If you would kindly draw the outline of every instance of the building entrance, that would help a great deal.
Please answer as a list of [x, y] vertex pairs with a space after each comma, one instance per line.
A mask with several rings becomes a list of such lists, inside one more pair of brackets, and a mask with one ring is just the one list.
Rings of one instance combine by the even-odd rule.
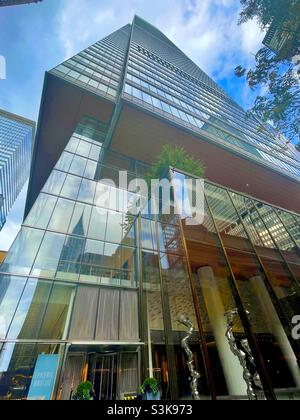
[[113, 354], [95, 354], [90, 356], [89, 370], [90, 370], [89, 374], [91, 381], [94, 385], [94, 398], [97, 400], [104, 400], [108, 401], [112, 400], [116, 400], [117, 386], [118, 353]]
[[93, 385], [93, 398], [96, 400], [123, 400], [125, 396], [132, 395], [137, 395], [139, 387], [139, 359], [137, 351], [126, 351], [106, 352], [98, 351], [69, 351], [66, 359], [63, 377], [61, 383], [60, 390], [58, 398], [62, 400], [68, 400], [72, 399], [80, 382], [90, 381]]

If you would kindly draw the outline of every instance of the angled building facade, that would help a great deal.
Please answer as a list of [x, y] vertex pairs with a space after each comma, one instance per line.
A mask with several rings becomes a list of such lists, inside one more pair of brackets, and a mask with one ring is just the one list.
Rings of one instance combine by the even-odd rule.
[[35, 123], [26, 119], [7, 112], [0, 109], [0, 231], [5, 223], [6, 217], [22, 189], [29, 177], [30, 169], [31, 156], [33, 148], [34, 135], [35, 131]]
[[[249, 118], [241, 108], [162, 33], [138, 16], [132, 22], [46, 73], [30, 178], [24, 223], [0, 270], [0, 399], [71, 399], [79, 383], [89, 379], [93, 384], [97, 400], [121, 399], [137, 394], [144, 379], [150, 376], [159, 380], [161, 399], [192, 399], [186, 355], [181, 345], [188, 329], [179, 321], [185, 315], [195, 327], [189, 341], [196, 369], [200, 374], [198, 388], [201, 399], [297, 399], [300, 384], [299, 343], [293, 334], [294, 316], [300, 314], [300, 181], [299, 153], [271, 128]], [[171, 202], [171, 214], [140, 212], [132, 217], [127, 216], [132, 202], [139, 194], [138, 190], [128, 193], [127, 186], [119, 182], [120, 172], [126, 172], [128, 179], [146, 178], [165, 144], [181, 148], [204, 163], [206, 170], [203, 223], [191, 227], [186, 216], [178, 215], [176, 209], [179, 199], [175, 189]], [[172, 182], [194, 176], [173, 168], [169, 175]], [[243, 370], [233, 348], [247, 360], [247, 373]], [[36, 386], [36, 378], [47, 370], [47, 380]], [[248, 385], [244, 379], [245, 372], [250, 378]]]

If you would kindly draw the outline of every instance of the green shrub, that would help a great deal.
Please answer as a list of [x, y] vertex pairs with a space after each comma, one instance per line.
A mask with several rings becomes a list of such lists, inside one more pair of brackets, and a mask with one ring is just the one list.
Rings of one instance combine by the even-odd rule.
[[142, 394], [149, 393], [151, 393], [156, 396], [159, 391], [159, 385], [156, 379], [154, 378], [147, 378], [143, 383], [140, 390]]
[[80, 384], [79, 385], [77, 388], [76, 392], [74, 393], [73, 398], [75, 400], [92, 400], [91, 393], [93, 386], [91, 382], [87, 381]]

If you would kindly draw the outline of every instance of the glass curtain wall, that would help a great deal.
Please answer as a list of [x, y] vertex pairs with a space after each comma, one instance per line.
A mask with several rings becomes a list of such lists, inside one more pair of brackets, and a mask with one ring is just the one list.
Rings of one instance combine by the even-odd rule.
[[[210, 361], [210, 373], [217, 398], [244, 398], [247, 393], [242, 370], [237, 357], [233, 355], [226, 334], [228, 327], [228, 312], [235, 311], [232, 330], [235, 342], [239, 349], [245, 351], [245, 339], [254, 358], [257, 375], [254, 389], [257, 398], [299, 398], [299, 381], [300, 377], [299, 358], [299, 342], [292, 338], [292, 318], [300, 312], [299, 266], [300, 262], [299, 245], [299, 227], [295, 215], [254, 200], [248, 197], [206, 182], [205, 189], [204, 222], [200, 225], [190, 227], [184, 216], [181, 221], [191, 270], [197, 296], [197, 303]], [[173, 179], [185, 179], [184, 174], [174, 173]]]
[[[1, 364], [0, 383], [0, 399], [29, 398], [32, 369], [38, 361], [39, 352], [31, 352], [30, 366], [24, 375], [24, 387], [22, 394], [11, 392], [16, 388], [15, 378], [11, 371], [19, 359], [24, 346], [15, 342], [30, 340], [38, 350], [41, 342], [56, 341], [59, 348], [67, 342], [106, 343], [126, 342], [129, 346], [140, 341], [139, 327], [138, 258], [136, 223], [128, 224], [126, 218], [128, 203], [125, 191], [104, 182], [108, 178], [118, 181], [118, 165], [123, 169], [134, 169], [131, 161], [102, 149], [103, 127], [92, 120], [86, 119], [76, 130], [66, 147], [23, 225], [1, 268], [0, 279], [0, 324], [1, 356], [5, 361]], [[66, 356], [55, 348], [61, 358]], [[53, 388], [53, 397], [57, 389]]]
[[[119, 184], [119, 170], [127, 170], [128, 182], [137, 177], [143, 177], [149, 170], [146, 165], [103, 148], [104, 129], [87, 118], [75, 131], [40, 194], [0, 270], [0, 399], [26, 399], [32, 396], [32, 379], [43, 354], [56, 357], [57, 376], [50, 393], [53, 398], [68, 399], [75, 384], [89, 375], [98, 381], [94, 366], [102, 365], [101, 345], [116, 346], [127, 345], [122, 351], [114, 349], [112, 369], [117, 380], [113, 394], [118, 398], [124, 394], [124, 386], [132, 394], [146, 377], [153, 376], [160, 382], [162, 399], [192, 399], [186, 355], [180, 345], [187, 332], [179, 320], [182, 315], [187, 316], [195, 327], [190, 343], [200, 378], [198, 384], [202, 399], [247, 399], [247, 390], [241, 366], [230, 345], [228, 331], [230, 326], [234, 342], [240, 350], [251, 352], [254, 363], [249, 370], [255, 379], [254, 390], [257, 399], [299, 398], [300, 379], [299, 370], [299, 344], [292, 336], [292, 317], [300, 314], [300, 256], [299, 251], [300, 229], [298, 216], [205, 181], [204, 218], [201, 224], [192, 226], [187, 223], [188, 214], [179, 217], [177, 211], [179, 196], [170, 196], [171, 210], [169, 215], [142, 212], [135, 217], [128, 213], [137, 192], [127, 193]], [[184, 179], [184, 174], [175, 172], [172, 179]], [[70, 351], [75, 342], [86, 345]], [[117, 185], [113, 186], [106, 179], [114, 180]], [[69, 371], [63, 376], [62, 366]], [[154, 205], [161, 208], [160, 199]], [[106, 395], [99, 389], [99, 397]]]

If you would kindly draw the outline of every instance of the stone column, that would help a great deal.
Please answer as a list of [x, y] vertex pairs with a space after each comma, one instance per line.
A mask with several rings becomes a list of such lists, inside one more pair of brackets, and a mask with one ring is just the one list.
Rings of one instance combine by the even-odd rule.
[[224, 374], [229, 393], [232, 396], [242, 396], [247, 395], [247, 389], [246, 384], [243, 378], [243, 370], [237, 357], [232, 352], [226, 337], [227, 323], [225, 315], [224, 317], [225, 310], [219, 288], [212, 269], [210, 266], [200, 268], [197, 272], [208, 314], [210, 322], [213, 332], [218, 352], [223, 369]]
[[271, 332], [276, 338], [279, 346], [282, 352], [285, 357], [291, 373], [294, 380], [296, 384], [297, 388], [300, 388], [300, 370], [297, 361], [296, 357], [281, 323], [263, 280], [260, 276], [256, 276], [249, 279], [252, 285], [256, 295], [264, 314], [264, 318]]

